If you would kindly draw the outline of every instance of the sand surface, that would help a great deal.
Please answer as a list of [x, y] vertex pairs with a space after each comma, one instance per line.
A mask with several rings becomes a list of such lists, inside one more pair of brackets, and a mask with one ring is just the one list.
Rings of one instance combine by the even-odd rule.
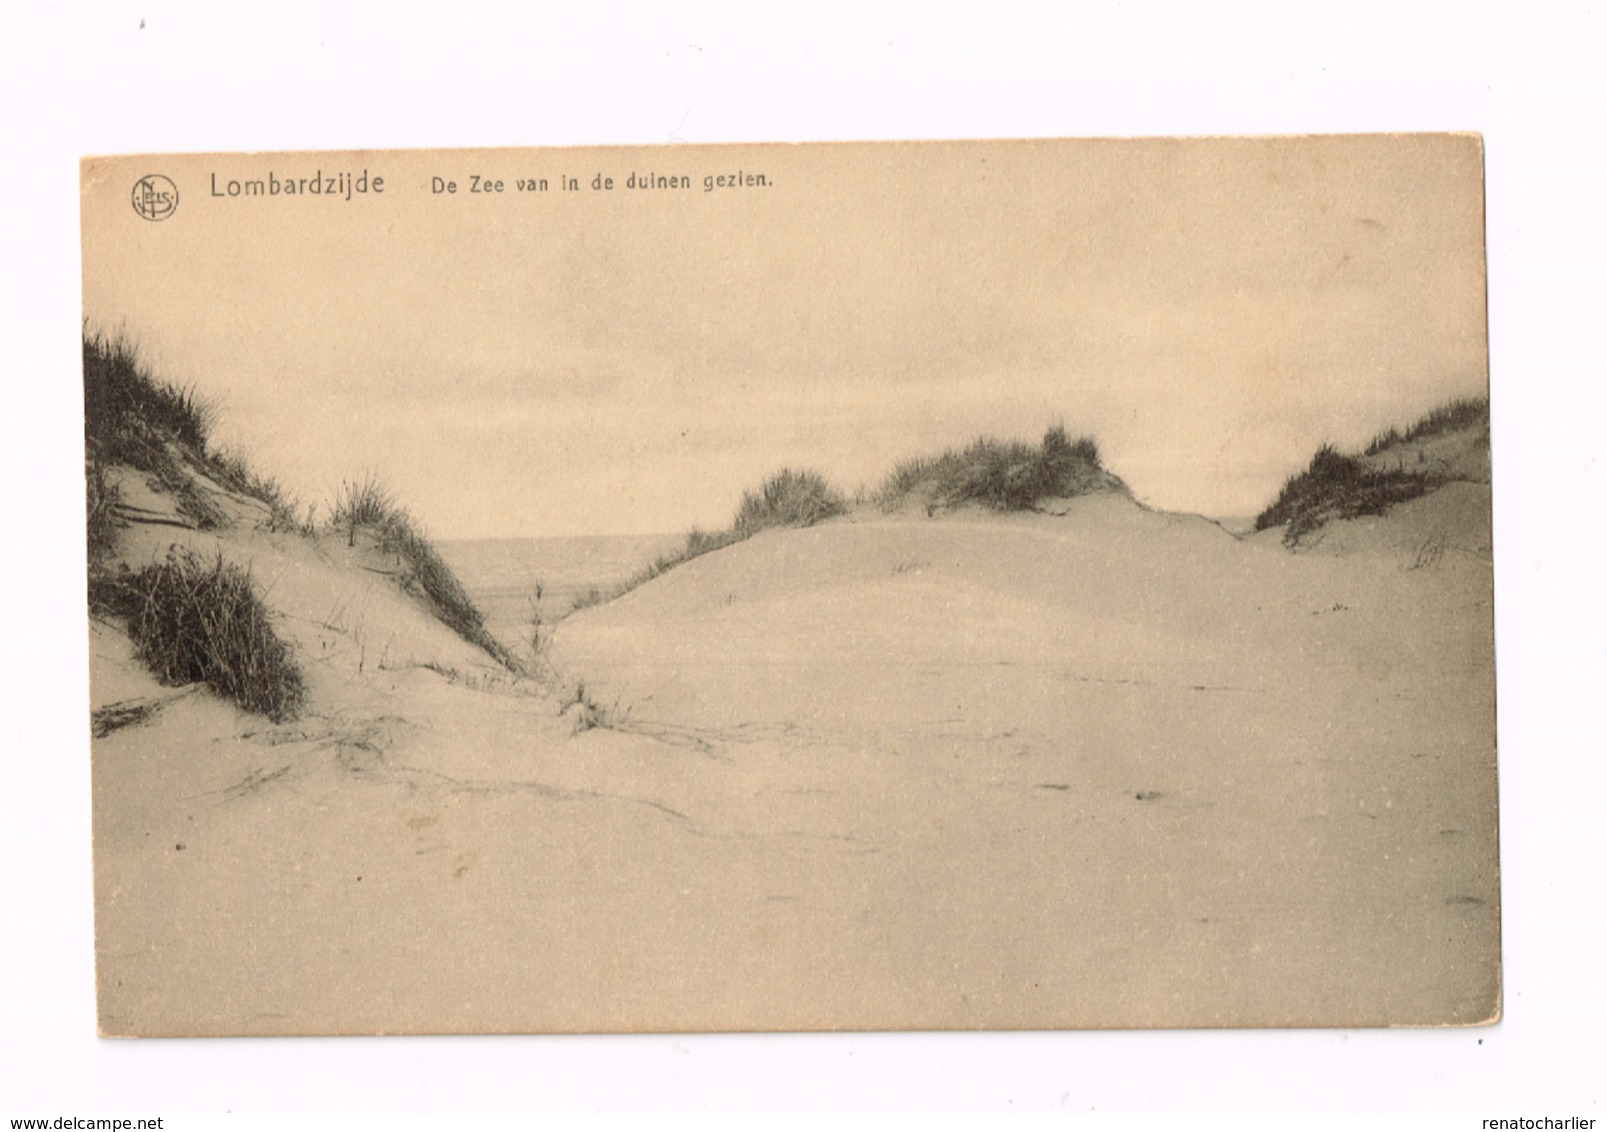
[[[1272, 531], [1240, 540], [1200, 518], [1152, 513], [1117, 495], [1063, 502], [1046, 514], [858, 515], [805, 530], [773, 532], [699, 559], [557, 626], [546, 680], [513, 680], [393, 586], [372, 548], [261, 532], [238, 499], [236, 528], [220, 536], [142, 525], [123, 552], [136, 559], [186, 541], [252, 564], [310, 676], [311, 708], [284, 726], [241, 714], [204, 691], [164, 689], [140, 672], [115, 625], [92, 624], [94, 703], [163, 697], [162, 711], [94, 742], [98, 978], [103, 1031], [112, 1034], [240, 1034], [586, 1030], [873, 1029], [1426, 1024], [1483, 1022], [1500, 1011], [1489, 487], [1458, 482], [1379, 518], [1332, 524], [1313, 548], [1291, 554]], [[580, 680], [606, 726], [575, 731], [582, 707], [561, 708]]]

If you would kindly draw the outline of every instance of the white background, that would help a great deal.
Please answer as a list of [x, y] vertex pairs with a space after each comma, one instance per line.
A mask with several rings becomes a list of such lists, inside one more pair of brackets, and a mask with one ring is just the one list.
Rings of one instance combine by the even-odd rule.
[[[1603, 435], [1603, 15], [1588, 6], [1261, 5], [875, 6], [650, 10], [573, 5], [522, 15], [462, 3], [324, 11], [288, 4], [199, 8], [156, 4], [13, 7], [0, 23], [5, 234], [0, 372], [5, 438], [0, 784], [0, 1114], [254, 1110], [739, 1108], [1464, 1110], [1482, 1115], [1600, 1115], [1607, 1067], [1602, 809], [1606, 799]], [[1494, 1028], [1448, 1031], [170, 1041], [102, 1041], [94, 1037], [78, 307], [77, 158], [94, 152], [1439, 130], [1485, 134], [1494, 436], [1506, 1019]]]

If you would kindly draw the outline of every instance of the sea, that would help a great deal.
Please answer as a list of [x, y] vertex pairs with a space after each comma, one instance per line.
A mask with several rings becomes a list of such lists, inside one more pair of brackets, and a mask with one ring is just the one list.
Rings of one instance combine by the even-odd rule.
[[658, 534], [650, 535], [584, 536], [463, 540], [440, 540], [436, 545], [482, 613], [492, 634], [509, 643], [528, 638], [533, 616], [539, 613], [543, 623], [551, 624], [569, 612], [576, 597], [596, 588], [605, 592], [632, 576], [655, 558], [680, 544], [683, 535]]

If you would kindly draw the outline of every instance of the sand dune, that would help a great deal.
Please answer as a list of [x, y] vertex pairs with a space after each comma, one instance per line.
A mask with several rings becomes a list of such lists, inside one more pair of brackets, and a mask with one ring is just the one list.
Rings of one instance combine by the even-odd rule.
[[[1292, 555], [1274, 540], [1238, 541], [1198, 518], [1151, 514], [1116, 496], [1074, 501], [1063, 516], [866, 522], [763, 535], [563, 625], [557, 655], [638, 719], [689, 723], [729, 758], [768, 769], [742, 781], [757, 801], [785, 778], [800, 795], [766, 824], [739, 793], [704, 805], [751, 837], [798, 835], [829, 818], [834, 843], [798, 869], [813, 900], [790, 908], [790, 926], [823, 952], [788, 1019], [827, 1025], [834, 1011], [888, 1025], [1096, 1026], [1478, 1021], [1495, 1013], [1497, 932], [1488, 543], [1460, 484], [1387, 518], [1335, 525], [1327, 552]], [[1420, 560], [1431, 538], [1442, 548], [1431, 564]], [[855, 957], [887, 964], [852, 972]]]
[[[981, 511], [889, 518], [870, 510], [804, 530], [774, 531], [697, 559], [561, 625], [550, 658], [564, 678], [515, 680], [396, 587], [375, 548], [263, 531], [250, 501], [205, 484], [232, 523], [214, 534], [135, 522], [119, 553], [155, 559], [175, 542], [249, 563], [309, 675], [311, 705], [297, 721], [276, 726], [203, 693], [162, 688], [140, 671], [115, 624], [93, 625], [95, 706], [160, 701], [162, 709], [95, 741], [99, 992], [104, 1031], [115, 1034], [552, 1030], [1284, 1025], [1476, 1022], [1499, 1006], [1488, 486], [1458, 482], [1380, 517], [1333, 524], [1315, 547], [1292, 554], [1270, 532], [1240, 541], [1199, 517], [1152, 513], [1113, 493], [1009, 517]], [[575, 732], [579, 706], [559, 711], [577, 678], [611, 725]], [[125, 497], [148, 520], [172, 507], [131, 487]]]

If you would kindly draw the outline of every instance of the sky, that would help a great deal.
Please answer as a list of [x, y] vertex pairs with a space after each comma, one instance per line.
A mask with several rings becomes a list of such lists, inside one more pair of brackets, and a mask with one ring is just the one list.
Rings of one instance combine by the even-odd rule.
[[[1222, 516], [1254, 514], [1323, 441], [1352, 446], [1451, 397], [1484, 393], [1487, 373], [1481, 144], [1469, 135], [1301, 138], [903, 143], [173, 156], [88, 159], [83, 168], [84, 315], [88, 328], [128, 337], [159, 377], [195, 388], [218, 409], [216, 439], [322, 508], [344, 480], [376, 475], [440, 538], [669, 532], [727, 522], [743, 491], [782, 466], [812, 466], [847, 491], [876, 485], [896, 462], [990, 434], [1035, 439], [1052, 423], [1097, 437], [1105, 462], [1150, 506]], [[245, 183], [366, 172], [384, 192], [249, 196]], [[132, 207], [133, 185], [154, 173], [179, 190], [173, 213], [153, 222]], [[689, 178], [689, 188], [629, 189], [632, 174]], [[521, 192], [518, 179], [546, 178], [546, 192]], [[734, 176], [739, 186], [706, 188], [705, 177]], [[472, 193], [475, 175], [503, 190]]]

